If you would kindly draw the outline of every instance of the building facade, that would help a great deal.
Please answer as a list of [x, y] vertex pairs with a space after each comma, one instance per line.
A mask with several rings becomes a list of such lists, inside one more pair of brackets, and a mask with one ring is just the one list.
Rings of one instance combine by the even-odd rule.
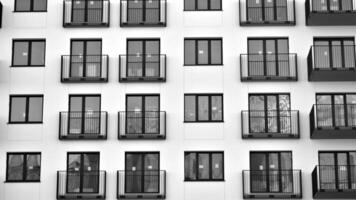
[[356, 80], [355, 23], [356, 2], [348, 0], [134, 0], [1, 0], [0, 57], [0, 196], [2, 200], [96, 199], [135, 199], [204, 200], [267, 199], [356, 199]]

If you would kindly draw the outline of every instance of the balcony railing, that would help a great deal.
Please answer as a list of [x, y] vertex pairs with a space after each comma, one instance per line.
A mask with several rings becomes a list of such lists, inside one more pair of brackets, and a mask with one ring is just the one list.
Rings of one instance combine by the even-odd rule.
[[63, 55], [61, 58], [61, 81], [64, 82], [108, 82], [108, 77], [109, 55], [85, 55], [87, 56], [79, 55]]
[[255, 110], [250, 110], [241, 112], [242, 122], [242, 138], [300, 138], [299, 123], [299, 111], [283, 110], [278, 111], [274, 110], [265, 111]]
[[268, 199], [273, 198], [284, 199], [295, 199], [302, 198], [302, 181], [301, 170], [257, 170], [253, 171], [249, 170], [243, 170], [243, 199]]
[[356, 25], [356, 2], [353, 0], [306, 0], [305, 5], [306, 24], [313, 26], [325, 26], [329, 25], [333, 26], [344, 25]]
[[66, 140], [73, 139], [107, 139], [107, 125], [108, 121], [107, 112], [94, 111], [78, 112], [70, 111], [72, 112], [60, 112], [59, 117], [59, 139], [68, 139]]
[[121, 139], [166, 139], [166, 112], [162, 111], [144, 111], [146, 112], [138, 111], [125, 111], [118, 113], [119, 125], [118, 123], [119, 129], [119, 134], [118, 138]]
[[313, 106], [309, 116], [310, 118], [310, 126], [311, 138], [320, 139], [356, 139], [356, 104], [317, 104]]
[[133, 55], [119, 55], [119, 82], [144, 82], [148, 81], [153, 82], [166, 82], [166, 55], [162, 54], [137, 54]]
[[314, 199], [356, 199], [356, 166], [352, 165], [319, 165], [314, 168], [312, 175], [312, 190]]
[[162, 170], [148, 170], [146, 171], [117, 171], [117, 198], [120, 199], [166, 199], [166, 171]]
[[72, 171], [74, 172], [68, 171], [57, 171], [57, 199], [67, 199], [71, 200], [76, 199], [106, 199], [106, 171], [98, 171], [82, 172]]
[[291, 25], [296, 25], [295, 8], [295, 0], [278, 0], [273, 1], [274, 3], [262, 6], [262, 2], [260, 5], [253, 4], [255, 5], [249, 5], [247, 0], [239, 0], [240, 26], [254, 26], [261, 25], [265, 26], [270, 25], [282, 25], [286, 26]]
[[120, 27], [139, 26], [158, 26], [165, 27], [167, 19], [167, 4], [166, 0], [120, 0], [120, 8], [121, 12], [120, 17]]
[[307, 60], [308, 62], [308, 75], [309, 81], [356, 81], [356, 58], [355, 54], [356, 50], [354, 45], [319, 45], [315, 45], [310, 48]]
[[110, 1], [108, 0], [64, 0], [63, 5], [63, 27], [109, 27], [110, 21]]
[[297, 81], [298, 78], [297, 73], [297, 54], [281, 53], [279, 54], [240, 54], [240, 71], [241, 81]]

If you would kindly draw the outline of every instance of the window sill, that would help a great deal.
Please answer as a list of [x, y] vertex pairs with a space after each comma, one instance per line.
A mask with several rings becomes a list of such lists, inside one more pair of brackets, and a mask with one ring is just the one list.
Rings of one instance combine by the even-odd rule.
[[198, 11], [199, 12], [203, 11], [212, 12], [217, 12], [215, 11], [220, 12], [224, 11], [221, 9], [207, 10], [209, 9], [205, 10], [185, 10], [185, 9], [182, 11], [187, 12], [193, 12]]
[[224, 123], [224, 121], [182, 121], [185, 123]]
[[207, 66], [224, 66], [224, 64], [185, 64], [182, 66], [187, 67], [192, 67]]
[[20, 11], [14, 10], [13, 13], [47, 13], [47, 10], [39, 11]]
[[19, 68], [30, 67], [45, 67], [45, 65], [12, 65], [9, 67], [13, 68], [17, 68], [18, 67]]
[[43, 124], [43, 122], [9, 122], [6, 124]]
[[3, 182], [6, 183], [39, 183], [42, 181], [38, 180], [29, 181], [19, 180], [7, 180]]
[[220, 179], [216, 180], [212, 179], [209, 179], [205, 180], [184, 180], [184, 182], [225, 182], [225, 179]]

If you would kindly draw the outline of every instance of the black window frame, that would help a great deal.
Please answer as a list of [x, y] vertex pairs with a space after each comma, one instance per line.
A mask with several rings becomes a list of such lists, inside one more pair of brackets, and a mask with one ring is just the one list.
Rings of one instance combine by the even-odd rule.
[[34, 1], [37, 1], [35, 0], [27, 0], [30, 1], [30, 9], [28, 10], [18, 10], [16, 9], [17, 7], [18, 0], [14, 0], [14, 12], [47, 12], [48, 6], [48, 0], [45, 1], [46, 5], [45, 4], [45, 9], [43, 10], [34, 10]]
[[[7, 152], [6, 159], [7, 159], [6, 162], [6, 181], [4, 182], [15, 182], [13, 183], [20, 182], [26, 182], [30, 183], [41, 182], [41, 171], [42, 163], [41, 165], [42, 157], [41, 152]], [[20, 155], [24, 156], [22, 173], [23, 175], [23, 179], [21, 180], [9, 180], [8, 176], [9, 174], [9, 166], [8, 168], [9, 160], [9, 156], [11, 155]], [[27, 159], [26, 159], [28, 155], [39, 155], [40, 157], [40, 162], [39, 179], [37, 180], [26, 180], [27, 170]]]
[[182, 11], [220, 11], [224, 10], [222, 8], [222, 0], [219, 0], [220, 4], [220, 8], [218, 9], [212, 9], [211, 6], [211, 1], [213, 0], [207, 0], [207, 5], [208, 3], [207, 7], [209, 8], [205, 9], [199, 9], [198, 6], [198, 2], [201, 0], [192, 0], [190, 1], [195, 1], [195, 8], [193, 9], [187, 9], [186, 5], [186, 1], [188, 0], [184, 0], [184, 10]]
[[[184, 52], [183, 56], [184, 62], [184, 66], [222, 66], [224, 65], [223, 58], [223, 38], [221, 37], [206, 37], [192, 38], [186, 37], [188, 38], [184, 38]], [[198, 57], [199, 59], [198, 46], [198, 42], [200, 41], [208, 41], [208, 64], [199, 64]], [[194, 45], [195, 51], [195, 63], [193, 64], [186, 64], [185, 53], [185, 42], [188, 41], [194, 41], [195, 43], [195, 47]], [[217, 40], [215, 41], [220, 41], [221, 50], [220, 54], [221, 60], [221, 62], [217, 64], [213, 64], [212, 61], [212, 55], [211, 46], [211, 42]]]
[[[11, 67], [45, 67], [46, 63], [46, 39], [44, 38], [37, 38], [35, 39], [13, 39], [12, 44], [12, 54]], [[24, 43], [24, 42], [28, 43], [28, 47], [27, 52], [28, 56], [27, 61], [27, 65], [14, 65], [15, 51], [15, 44], [16, 42], [20, 42]], [[32, 43], [34, 42], [43, 42], [44, 44], [44, 60], [42, 65], [31, 65], [32, 49]]]
[[[21, 94], [17, 94], [15, 95], [10, 95], [9, 100], [9, 111], [8, 124], [41, 124], [43, 123], [44, 99], [44, 95], [40, 94], [35, 94], [27, 95]], [[12, 112], [11, 107], [12, 109], [12, 98], [26, 98], [26, 102], [25, 109], [26, 114], [25, 121], [11, 121]], [[41, 121], [28, 121], [29, 111], [29, 102], [30, 98], [34, 98], [32, 97], [36, 98], [41, 97], [42, 99], [42, 110]]]
[[[185, 151], [184, 154], [184, 166], [185, 164], [185, 156], [189, 154], [195, 154], [196, 158], [196, 179], [187, 179], [185, 175], [185, 166], [184, 169], [184, 181], [187, 182], [224, 182], [225, 180], [225, 162], [224, 151]], [[199, 154], [209, 154], [209, 178], [207, 179], [199, 179], [199, 162], [198, 157], [199, 159]], [[222, 178], [220, 179], [216, 179], [212, 178], [212, 155], [214, 154], [220, 154], [222, 157], [222, 167], [219, 168], [222, 170]]]
[[[184, 123], [220, 123], [224, 122], [224, 102], [223, 93], [185, 93], [184, 96], [184, 111], [183, 115], [184, 119]], [[185, 104], [186, 106], [185, 97], [187, 96], [194, 96], [195, 98], [195, 120], [193, 121], [187, 121], [185, 118]], [[209, 117], [208, 115], [209, 119], [207, 120], [199, 120], [199, 111], [198, 100], [200, 96], [208, 97], [209, 99]], [[222, 116], [221, 120], [212, 120], [211, 101], [211, 97], [212, 97], [215, 96], [221, 97], [221, 104]]]

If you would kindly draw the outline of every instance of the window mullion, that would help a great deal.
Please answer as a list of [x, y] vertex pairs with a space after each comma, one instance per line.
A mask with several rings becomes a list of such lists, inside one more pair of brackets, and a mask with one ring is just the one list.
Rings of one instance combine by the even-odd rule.
[[23, 179], [21, 180], [26, 181], [27, 181], [27, 158], [28, 154], [23, 154], [23, 160], [24, 158], [23, 163]]
[[28, 55], [27, 61], [28, 63], [27, 64], [28, 66], [32, 66], [31, 60], [32, 50], [32, 42], [34, 41], [30, 41], [28, 42], [27, 57]]
[[209, 95], [208, 98], [208, 114], [209, 116], [208, 117], [209, 121], [213, 121], [212, 118], [212, 104], [211, 99], [212, 101], [212, 95]]
[[208, 42], [208, 64], [211, 65], [212, 64], [211, 59], [211, 41], [213, 40], [209, 39]]
[[29, 117], [29, 108], [30, 98], [32, 97], [26, 97], [26, 101], [25, 112], [25, 122], [29, 122], [28, 115]]
[[199, 65], [199, 40], [194, 40], [195, 42], [195, 65]]

